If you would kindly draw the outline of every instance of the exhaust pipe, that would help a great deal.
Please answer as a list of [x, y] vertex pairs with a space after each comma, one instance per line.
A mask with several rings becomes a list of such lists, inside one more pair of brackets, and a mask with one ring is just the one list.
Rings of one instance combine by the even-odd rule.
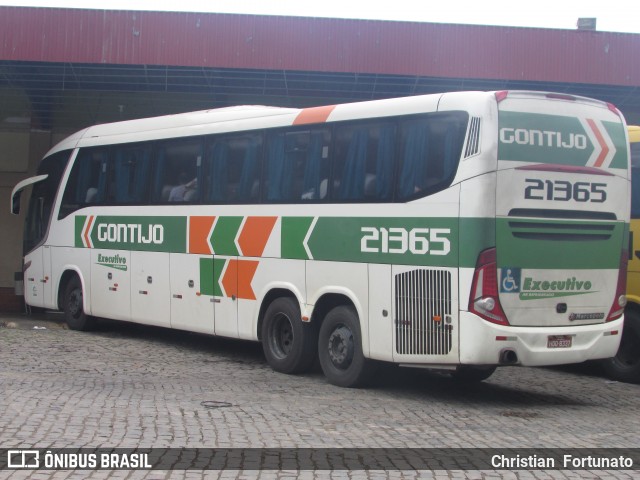
[[499, 359], [499, 363], [502, 365], [514, 365], [518, 363], [518, 358], [517, 354], [514, 350], [510, 349], [505, 349], [500, 352]]

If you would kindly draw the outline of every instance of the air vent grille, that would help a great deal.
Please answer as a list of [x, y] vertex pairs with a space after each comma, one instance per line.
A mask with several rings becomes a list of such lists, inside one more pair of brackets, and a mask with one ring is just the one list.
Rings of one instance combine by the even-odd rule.
[[[512, 235], [516, 238], [535, 240], [568, 241], [600, 241], [609, 240], [614, 232], [615, 226], [611, 223], [606, 223], [601, 220], [616, 220], [615, 214], [604, 212], [574, 211], [566, 210], [528, 209], [512, 209], [509, 213], [509, 220], [508, 224]], [[512, 217], [521, 217], [521, 219], [516, 219]]]
[[395, 275], [395, 312], [396, 350], [397, 354], [418, 355], [447, 355], [452, 349], [451, 300], [451, 273], [444, 270], [435, 270], [419, 269]]
[[480, 117], [471, 117], [470, 122], [467, 138], [466, 146], [465, 151], [464, 158], [467, 158], [477, 154], [480, 150], [480, 129], [481, 121]]

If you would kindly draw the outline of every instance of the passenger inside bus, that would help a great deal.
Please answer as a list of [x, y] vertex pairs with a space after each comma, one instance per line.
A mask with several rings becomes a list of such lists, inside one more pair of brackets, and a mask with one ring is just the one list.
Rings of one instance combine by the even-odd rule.
[[197, 177], [190, 180], [186, 172], [182, 171], [179, 175], [179, 185], [172, 188], [168, 198], [169, 202], [185, 202], [194, 200], [197, 189]]

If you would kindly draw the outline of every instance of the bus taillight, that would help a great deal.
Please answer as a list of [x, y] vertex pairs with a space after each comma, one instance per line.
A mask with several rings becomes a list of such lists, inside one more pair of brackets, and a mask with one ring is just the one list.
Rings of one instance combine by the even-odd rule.
[[497, 103], [499, 103], [505, 99], [506, 99], [508, 95], [508, 91], [497, 91], [494, 93]]
[[479, 254], [471, 288], [471, 295], [468, 310], [491, 322], [503, 325], [509, 325], [499, 300], [496, 258], [496, 249], [492, 248], [483, 251]]
[[624, 312], [626, 304], [626, 282], [627, 276], [628, 252], [624, 250], [621, 255], [621, 257], [617, 285], [613, 303], [606, 320], [608, 322], [619, 318]]
[[607, 102], [607, 105], [608, 109], [614, 113], [619, 116], [621, 115], [620, 111], [614, 104]]

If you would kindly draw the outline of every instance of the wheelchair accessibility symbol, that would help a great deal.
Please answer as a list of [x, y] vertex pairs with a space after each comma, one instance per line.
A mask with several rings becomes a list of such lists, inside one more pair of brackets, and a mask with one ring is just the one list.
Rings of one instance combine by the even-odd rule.
[[506, 267], [502, 267], [500, 274], [500, 293], [520, 293], [521, 275], [521, 268]]

